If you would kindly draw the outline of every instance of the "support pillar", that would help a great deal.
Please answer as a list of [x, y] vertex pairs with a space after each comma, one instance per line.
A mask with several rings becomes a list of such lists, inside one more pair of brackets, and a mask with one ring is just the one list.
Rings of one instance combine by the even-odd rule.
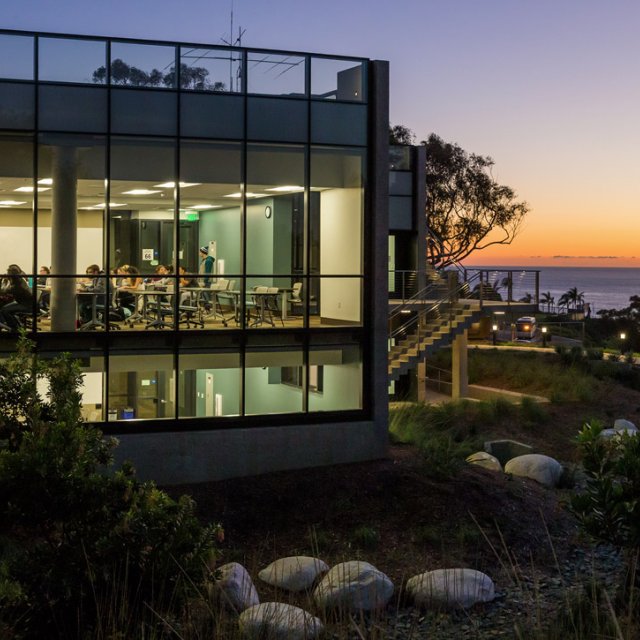
[[[76, 147], [57, 146], [52, 148], [52, 173], [53, 183], [51, 224], [52, 262], [52, 271], [53, 275], [64, 274], [75, 274], [77, 267], [77, 167]], [[76, 277], [71, 278], [52, 278], [51, 305], [51, 331], [74, 331], [76, 327]]]
[[452, 400], [460, 399], [468, 396], [468, 361], [467, 338], [467, 329], [464, 332], [456, 337], [452, 345]]
[[419, 362], [417, 366], [416, 374], [417, 378], [417, 387], [416, 400], [418, 403], [422, 403], [426, 402], [426, 356], [425, 359]]

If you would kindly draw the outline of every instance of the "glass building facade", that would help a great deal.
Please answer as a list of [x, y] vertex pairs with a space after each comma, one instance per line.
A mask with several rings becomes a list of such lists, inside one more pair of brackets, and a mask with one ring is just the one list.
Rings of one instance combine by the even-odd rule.
[[0, 247], [3, 296], [0, 308], [0, 352], [11, 351], [19, 328], [25, 328], [44, 358], [66, 350], [80, 359], [85, 378], [82, 390], [85, 419], [115, 433], [138, 433], [343, 420], [362, 420], [371, 416], [372, 376], [366, 375], [374, 326], [372, 259], [375, 209], [370, 190], [377, 164], [372, 154], [372, 133], [377, 116], [370, 98], [374, 64], [370, 60], [297, 53], [188, 44], [0, 31]]

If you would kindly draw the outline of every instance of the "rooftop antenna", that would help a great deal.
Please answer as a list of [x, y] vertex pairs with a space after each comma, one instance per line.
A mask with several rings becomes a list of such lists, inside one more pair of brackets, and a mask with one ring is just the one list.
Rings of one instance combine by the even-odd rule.
[[[230, 32], [229, 41], [221, 37], [221, 41], [228, 46], [233, 47], [242, 47], [242, 37], [247, 30], [238, 27], [238, 35], [236, 39], [233, 39], [234, 22], [234, 0], [231, 0], [230, 5]], [[234, 60], [233, 56], [233, 52], [230, 52], [229, 63], [230, 92], [234, 92], [234, 81], [233, 64]], [[237, 74], [237, 82], [240, 83], [240, 76], [241, 70], [239, 67]]]

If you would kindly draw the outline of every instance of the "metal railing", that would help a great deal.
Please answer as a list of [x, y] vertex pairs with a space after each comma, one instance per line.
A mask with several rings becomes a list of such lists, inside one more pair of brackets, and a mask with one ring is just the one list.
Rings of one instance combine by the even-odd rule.
[[500, 270], [478, 269], [463, 269], [463, 279], [468, 282], [475, 280], [479, 282], [471, 292], [472, 296], [480, 300], [481, 304], [485, 301], [501, 301], [508, 304], [517, 303], [538, 305], [540, 300], [540, 285], [539, 280], [540, 272], [536, 270]]
[[[443, 311], [447, 312], [448, 316], [447, 320], [451, 324], [455, 316], [454, 305], [462, 297], [461, 293], [466, 291], [467, 283], [460, 284], [452, 276], [449, 280], [446, 295], [434, 298], [434, 294], [441, 292], [441, 285], [430, 284], [410, 298], [395, 307], [390, 311], [388, 319], [388, 335], [391, 340], [417, 325], [418, 340], [420, 336], [420, 330], [425, 326], [425, 321], [429, 318], [443, 317]], [[394, 327], [397, 319], [404, 315], [408, 315], [407, 320]]]

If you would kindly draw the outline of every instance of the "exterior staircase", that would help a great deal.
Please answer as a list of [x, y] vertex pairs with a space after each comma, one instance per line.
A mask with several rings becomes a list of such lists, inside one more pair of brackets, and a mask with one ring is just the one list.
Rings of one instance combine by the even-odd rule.
[[479, 304], [468, 301], [448, 303], [440, 300], [429, 308], [418, 313], [414, 322], [409, 323], [395, 332], [396, 343], [389, 348], [388, 369], [389, 381], [397, 381], [399, 377], [415, 367], [425, 356], [453, 342], [456, 336], [462, 333], [481, 318], [481, 310]]

